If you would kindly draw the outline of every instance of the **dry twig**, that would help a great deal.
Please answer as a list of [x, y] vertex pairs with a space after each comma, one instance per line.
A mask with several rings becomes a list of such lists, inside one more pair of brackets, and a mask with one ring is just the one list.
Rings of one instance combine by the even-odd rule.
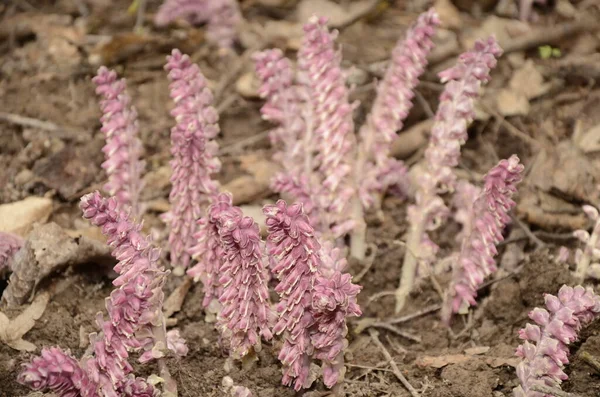
[[414, 397], [421, 397], [417, 391], [408, 381], [401, 372], [393, 358], [389, 352], [381, 342], [378, 337], [378, 332], [372, 328], [368, 330], [372, 340], [377, 346], [388, 361], [392, 369], [394, 374], [398, 379], [410, 393]]

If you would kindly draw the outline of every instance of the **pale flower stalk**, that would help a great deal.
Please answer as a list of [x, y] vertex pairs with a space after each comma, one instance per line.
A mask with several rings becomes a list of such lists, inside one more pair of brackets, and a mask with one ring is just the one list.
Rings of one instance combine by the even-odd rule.
[[[474, 116], [474, 103], [479, 94], [481, 86], [490, 79], [490, 70], [497, 64], [497, 58], [502, 52], [494, 38], [490, 37], [487, 41], [477, 41], [473, 50], [462, 54], [455, 66], [440, 73], [441, 82], [446, 82], [446, 86], [440, 98], [440, 102], [428, 146], [425, 152], [425, 162], [423, 171], [419, 177], [415, 196], [416, 204], [409, 207], [408, 216], [410, 227], [406, 244], [406, 251], [403, 264], [400, 284], [396, 292], [396, 313], [402, 309], [413, 286], [419, 261], [432, 262], [433, 257], [422, 257], [424, 241], [433, 243], [427, 236], [427, 231], [435, 230], [448, 216], [449, 211], [439, 194], [454, 191], [456, 179], [452, 169], [458, 165], [461, 146], [468, 140], [467, 128]], [[435, 252], [435, 249], [428, 248], [425, 252]]]
[[573, 233], [575, 237], [579, 239], [584, 245], [583, 249], [578, 248], [575, 253], [576, 270], [575, 273], [576, 282], [583, 283], [586, 277], [591, 275], [594, 276], [598, 273], [600, 266], [600, 243], [599, 239], [600, 235], [600, 218], [598, 210], [594, 207], [589, 205], [584, 205], [583, 210], [590, 220], [594, 222], [593, 230], [591, 234], [585, 230], [577, 230]]

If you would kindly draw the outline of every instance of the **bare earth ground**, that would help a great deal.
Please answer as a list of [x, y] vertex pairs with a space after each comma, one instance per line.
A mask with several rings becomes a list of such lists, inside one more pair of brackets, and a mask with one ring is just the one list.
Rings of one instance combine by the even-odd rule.
[[[362, 274], [360, 302], [366, 320], [351, 323], [346, 392], [348, 396], [409, 396], [368, 331], [377, 328], [378, 337], [410, 383], [426, 397], [508, 397], [516, 383], [514, 350], [519, 343], [517, 332], [527, 321], [527, 312], [543, 302], [543, 293], [555, 293], [563, 283], [573, 284], [568, 268], [553, 261], [559, 246], [576, 247], [569, 232], [587, 225], [579, 209], [582, 203], [598, 204], [597, 175], [598, 125], [600, 61], [592, 59], [600, 44], [599, 36], [587, 26], [565, 35], [542, 35], [552, 42], [530, 38], [534, 28], [556, 33], [588, 14], [599, 16], [598, 6], [589, 1], [561, 2], [536, 10], [537, 21], [527, 24], [518, 23], [513, 13], [498, 22], [500, 6], [485, 9], [484, 2], [460, 1], [461, 15], [440, 2], [449, 36], [459, 40], [440, 53], [424, 78], [407, 124], [407, 129], [431, 117], [441, 87], [434, 73], [452, 63], [470, 37], [494, 33], [513, 45], [525, 36], [531, 40], [503, 56], [485, 93], [481, 113], [470, 130], [470, 139], [464, 149], [459, 174], [476, 182], [499, 159], [517, 153], [527, 167], [528, 177], [522, 186], [515, 215], [521, 223], [514, 222], [506, 232], [508, 238], [498, 251], [501, 269], [480, 292], [478, 307], [469, 315], [456, 318], [450, 331], [440, 324], [435, 308], [441, 301], [436, 285], [447, 286], [447, 275], [422, 281], [401, 316], [425, 310], [425, 314], [394, 324], [393, 297], [381, 293], [396, 288], [404, 249], [401, 243], [406, 229], [406, 201], [391, 197], [384, 199], [383, 214], [370, 216], [368, 239], [376, 255], [371, 265], [351, 262], [351, 274]], [[261, 101], [246, 92], [249, 88], [239, 78], [252, 70], [248, 47], [260, 43], [246, 32], [235, 53], [222, 57], [204, 41], [202, 29], [181, 25], [172, 29], [152, 30], [150, 17], [159, 4], [150, 0], [146, 36], [133, 35], [134, 16], [127, 14], [128, 1], [27, 0], [0, 4], [0, 205], [33, 196], [51, 197], [54, 206], [50, 219], [66, 229], [84, 229], [77, 206], [80, 195], [101, 187], [106, 176], [99, 166], [103, 160], [98, 105], [91, 79], [99, 63], [108, 63], [128, 80], [129, 90], [138, 109], [146, 162], [145, 225], [160, 237], [164, 226], [157, 216], [165, 210], [169, 182], [164, 173], [169, 157], [170, 103], [163, 65], [165, 55], [175, 46], [191, 54], [211, 82], [221, 116], [221, 182], [261, 180], [256, 164], [271, 156], [265, 132], [269, 127], [259, 116]], [[80, 356], [86, 348], [86, 335], [95, 330], [94, 319], [111, 290], [110, 273], [96, 263], [86, 263], [52, 275], [38, 290], [60, 279], [66, 282], [53, 295], [46, 311], [24, 338], [39, 347], [59, 345]], [[363, 102], [356, 115], [361, 121], [372, 100], [379, 62], [387, 59], [396, 39], [427, 5], [428, 1], [381, 1], [375, 10], [346, 25], [340, 33], [345, 65], [356, 77], [353, 97]], [[169, 362], [183, 397], [225, 395], [221, 388], [225, 359], [212, 323], [206, 323], [201, 308], [201, 285], [193, 285], [180, 311], [174, 315], [191, 352], [184, 360]], [[247, 370], [234, 367], [228, 375], [260, 397], [281, 397], [297, 395], [280, 384], [280, 367], [277, 359], [278, 343], [266, 344], [255, 366]], [[581, 341], [574, 345], [564, 390], [591, 397], [600, 393], [600, 375], [580, 358], [582, 351], [600, 357], [600, 329], [595, 322], [584, 331]], [[32, 356], [0, 343], [0, 397], [25, 396], [30, 391], [15, 382], [19, 367]], [[280, 1], [279, 7], [243, 0], [242, 10], [250, 28], [274, 20], [295, 21], [296, 1]], [[452, 222], [434, 235], [446, 255], [456, 248], [458, 225]], [[295, 39], [285, 32], [265, 39], [259, 45], [286, 47], [292, 57]], [[257, 207], [277, 198], [265, 188], [238, 201]], [[561, 52], [547, 60], [537, 52], [546, 43]], [[525, 72], [526, 83], [510, 81], [528, 66], [538, 73]], [[173, 277], [165, 291], [167, 296], [184, 279]], [[421, 159], [421, 150], [404, 155], [411, 164]], [[12, 319], [23, 308], [1, 310]], [[13, 116], [34, 118], [38, 124], [17, 119]], [[144, 367], [139, 374], [148, 374], [156, 368]], [[320, 382], [312, 391], [324, 391]], [[0, 293], [7, 284], [0, 279]]]

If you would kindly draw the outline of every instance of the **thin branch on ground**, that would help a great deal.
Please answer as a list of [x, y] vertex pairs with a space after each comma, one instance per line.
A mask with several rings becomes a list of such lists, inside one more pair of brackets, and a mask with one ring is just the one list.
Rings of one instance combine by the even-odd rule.
[[378, 337], [378, 332], [372, 328], [368, 330], [372, 340], [377, 346], [388, 361], [392, 369], [394, 374], [398, 379], [410, 393], [414, 397], [421, 397], [417, 391], [408, 381], [401, 372], [393, 358], [389, 352], [381, 342]]
[[531, 240], [536, 244], [538, 250], [539, 249], [543, 248], [547, 245], [543, 241], [538, 238], [535, 234], [531, 232], [530, 228], [516, 216], [512, 216], [512, 218]]
[[592, 367], [599, 373], [600, 373], [600, 361], [596, 358], [586, 351], [582, 351], [579, 355], [580, 358], [585, 362]]
[[367, 328], [373, 327], [378, 328], [384, 329], [396, 334], [397, 335], [402, 337], [413, 341], [419, 343], [422, 341], [420, 336], [414, 335], [398, 328], [386, 322], [375, 322], [368, 325]]
[[413, 319], [433, 312], [437, 311], [441, 309], [441, 305], [435, 304], [436, 305], [429, 306], [414, 313], [386, 321], [387, 324], [397, 324], [407, 322]]
[[370, 255], [369, 256], [365, 258], [365, 265], [361, 272], [354, 277], [353, 278], [353, 282], [357, 283], [361, 281], [362, 279], [368, 272], [371, 269], [377, 254], [377, 246], [374, 244], [369, 244], [370, 251]]
[[75, 131], [58, 125], [52, 122], [45, 121], [16, 114], [3, 112], [0, 112], [0, 119], [10, 123], [22, 126], [36, 128], [46, 131], [57, 133], [58, 138], [82, 140], [87, 139], [88, 134], [82, 131]]

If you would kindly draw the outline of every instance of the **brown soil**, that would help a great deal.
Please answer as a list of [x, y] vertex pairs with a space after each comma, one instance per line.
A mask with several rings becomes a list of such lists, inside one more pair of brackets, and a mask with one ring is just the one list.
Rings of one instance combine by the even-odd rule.
[[[23, 0], [0, 5], [0, 95], [1, 111], [54, 123], [62, 128], [52, 131], [0, 120], [0, 204], [16, 201], [32, 195], [53, 197], [55, 207], [51, 220], [66, 228], [81, 228], [77, 201], [82, 194], [101, 187], [106, 175], [101, 169], [103, 140], [99, 128], [99, 111], [91, 79], [96, 67], [89, 64], [88, 55], [98, 53], [89, 42], [99, 35], [130, 34], [135, 18], [126, 14], [129, 1]], [[569, 270], [552, 258], [559, 245], [574, 247], [574, 242], [565, 237], [572, 214], [558, 210], [540, 221], [525, 209], [516, 214], [533, 223], [528, 225], [547, 244], [541, 250], [528, 238], [508, 242], [500, 251], [499, 262], [510, 244], [526, 248], [514, 271], [502, 269], [480, 293], [479, 304], [468, 317], [455, 317], [450, 331], [440, 323], [436, 311], [397, 325], [400, 330], [421, 339], [418, 343], [381, 328], [378, 335], [410, 383], [426, 397], [508, 397], [516, 383], [513, 351], [519, 343], [517, 332], [528, 321], [527, 312], [543, 303], [543, 293], [555, 293], [562, 284], [573, 284]], [[152, 42], [141, 50], [123, 54], [118, 46], [105, 59], [119, 58], [113, 65], [128, 82], [130, 93], [138, 110], [146, 162], [146, 173], [154, 173], [169, 162], [170, 101], [162, 61], [173, 45], [188, 49], [214, 87], [224, 86], [216, 99], [222, 105], [220, 145], [225, 151], [220, 181], [225, 183], [243, 174], [242, 156], [252, 153], [268, 159], [271, 153], [267, 137], [245, 141], [270, 127], [260, 119], [261, 100], [239, 96], [234, 86], [238, 76], [228, 76], [230, 69], [251, 70], [251, 64], [237, 55], [225, 61], [201, 37], [202, 30], [184, 27], [188, 42], [168, 30], [152, 31]], [[459, 171], [476, 179], [498, 160], [516, 152], [529, 167], [539, 150], [521, 139], [514, 128], [538, 142], [555, 143], [569, 138], [577, 121], [592, 117], [591, 102], [597, 112], [597, 87], [594, 79], [546, 77], [555, 83], [550, 94], [534, 100], [529, 114], [509, 118], [510, 126], [492, 119], [474, 122]], [[260, 397], [281, 397], [298, 395], [281, 384], [281, 370], [277, 358], [280, 342], [265, 345], [255, 366], [243, 370], [237, 365], [228, 374], [224, 367], [226, 356], [220, 347], [214, 325], [206, 322], [200, 304], [202, 297], [201, 285], [191, 287], [181, 311], [174, 316], [191, 350], [185, 359], [168, 361], [183, 397], [225, 395], [220, 384], [225, 374]], [[85, 335], [95, 330], [94, 319], [111, 290], [109, 274], [93, 264], [85, 264], [52, 277], [67, 280], [67, 286], [53, 296], [45, 312], [25, 338], [39, 347], [60, 345], [79, 357], [86, 350]], [[376, 250], [376, 258], [360, 282], [363, 287], [359, 300], [365, 316], [384, 321], [394, 317], [394, 298], [388, 295], [372, 300], [374, 295], [397, 287], [404, 250], [407, 202], [390, 196], [383, 202], [383, 217], [371, 216], [367, 240]], [[381, 1], [383, 12], [371, 14], [343, 29], [339, 41], [343, 44], [344, 65], [367, 69], [372, 63], [387, 59], [396, 39], [424, 7], [423, 2]], [[347, 396], [409, 396], [366, 331], [356, 334], [357, 320], [350, 324], [345, 391]], [[600, 375], [579, 358], [582, 350], [600, 358], [600, 329], [596, 322], [582, 334], [582, 341], [572, 347], [573, 357], [563, 389], [589, 396], [600, 394]], [[32, 357], [32, 353], [18, 352], [0, 343], [0, 397], [26, 396], [30, 391], [15, 382], [20, 366]], [[270, 7], [248, 0], [242, 2], [245, 17], [254, 24], [271, 19], [293, 19], [294, 1], [281, 1], [290, 7]], [[432, 280], [422, 280], [401, 315], [413, 313], [441, 302]], [[462, 362], [442, 366], [416, 365], [428, 357], [444, 358], [475, 347], [486, 347]], [[454, 238], [459, 229], [453, 222], [433, 235], [445, 255], [457, 248]], [[364, 104], [356, 114], [361, 120], [374, 95], [370, 75], [352, 95]], [[419, 92], [433, 110], [437, 105], [436, 76], [429, 71]], [[157, 176], [155, 185], [146, 186], [144, 200], [165, 201], [169, 190], [164, 180]], [[470, 22], [464, 31], [478, 27], [490, 16], [471, 4], [462, 20]], [[506, 56], [493, 74], [495, 87], [506, 85], [513, 72]], [[88, 25], [93, 27], [74, 42], [67, 38], [77, 34], [81, 16], [77, 4], [89, 7]], [[536, 26], [554, 26], [565, 19], [550, 8], [540, 15]], [[408, 120], [408, 127], [427, 118], [427, 107], [417, 102]], [[145, 215], [147, 228], [165, 229], [154, 208]], [[562, 203], [580, 205], [581, 197], [566, 197], [549, 188], [547, 193]], [[555, 60], [541, 60], [534, 49], [519, 54], [549, 68]], [[567, 55], [574, 38], [556, 45]], [[165, 292], [167, 296], [183, 279], [173, 278]], [[157, 371], [152, 365], [138, 368], [141, 376]], [[358, 275], [364, 264], [351, 262], [350, 272]], [[31, 26], [20, 31], [15, 21], [25, 18]], [[437, 281], [444, 289], [449, 279], [443, 274]], [[155, 12], [159, 1], [149, 1], [149, 12]], [[589, 38], [598, 49], [600, 40], [589, 32]], [[11, 318], [21, 310], [2, 310]], [[317, 382], [313, 390], [326, 390]], [[263, 199], [250, 204], [263, 205]]]

